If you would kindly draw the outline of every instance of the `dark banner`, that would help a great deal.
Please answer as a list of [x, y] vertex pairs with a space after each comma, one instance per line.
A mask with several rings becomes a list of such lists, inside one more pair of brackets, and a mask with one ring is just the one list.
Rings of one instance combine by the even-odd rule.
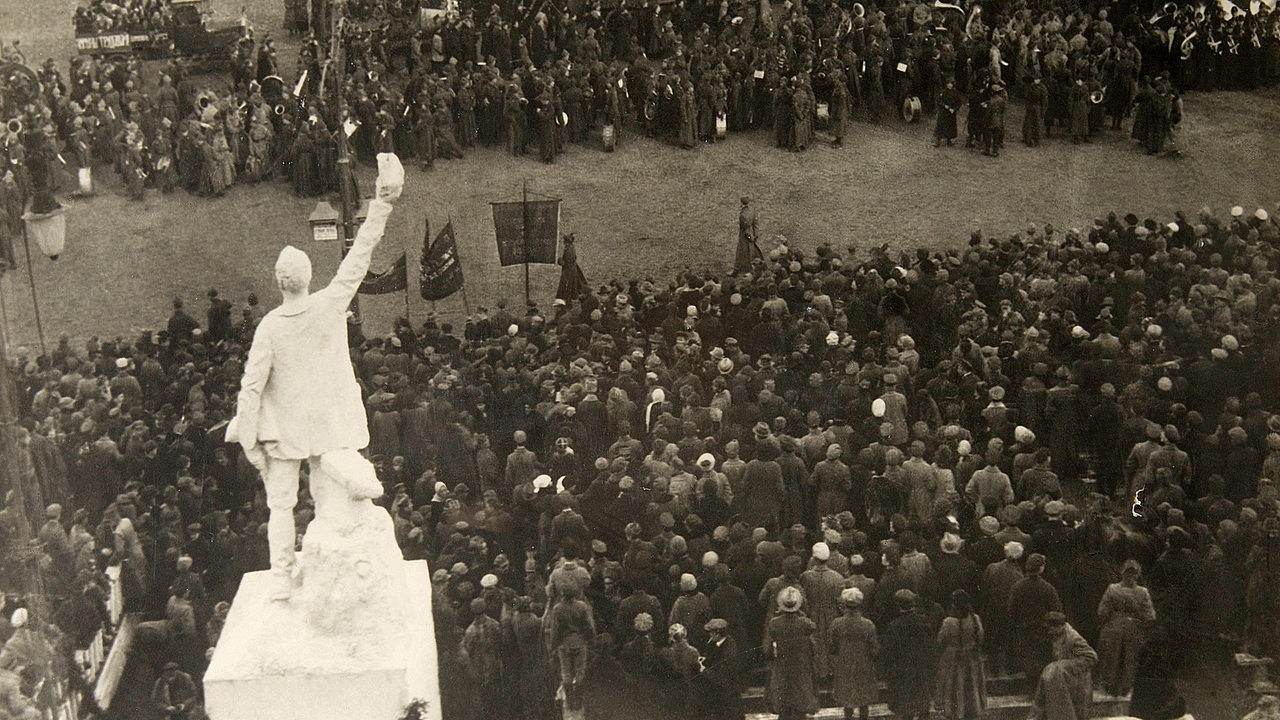
[[[555, 264], [558, 236], [559, 200], [536, 200], [538, 201], [492, 203], [495, 232], [501, 265], [506, 266], [528, 263]], [[527, 227], [527, 240], [524, 231]]]
[[430, 238], [429, 224], [424, 239], [424, 249], [421, 262], [420, 281], [420, 289], [422, 298], [429, 301], [442, 300], [463, 287], [463, 277], [458, 255], [456, 238], [450, 221], [431, 244], [427, 244]]
[[403, 291], [407, 289], [407, 255], [403, 253], [394, 263], [390, 269], [382, 273], [367, 272], [366, 276], [359, 288], [359, 293], [373, 295], [384, 294]]

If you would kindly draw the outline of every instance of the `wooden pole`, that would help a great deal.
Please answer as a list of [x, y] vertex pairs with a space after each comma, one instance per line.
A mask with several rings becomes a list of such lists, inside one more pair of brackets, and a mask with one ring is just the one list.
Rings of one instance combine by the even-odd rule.
[[[15, 491], [14, 509], [27, 521], [22, 524], [32, 531], [38, 519], [29, 517], [25, 503], [23, 461], [26, 451], [22, 449], [20, 436], [24, 433], [18, 422], [18, 402], [16, 381], [11, 375], [5, 335], [0, 335], [0, 486]], [[10, 590], [25, 593], [34, 593], [33, 606], [42, 621], [50, 621], [43, 582], [38, 566], [33, 561], [24, 561], [13, 580], [20, 586]], [[9, 548], [14, 549], [26, 546], [33, 538], [24, 534], [18, 537], [11, 538]], [[4, 274], [4, 269], [0, 266], [0, 280]], [[7, 563], [14, 558], [4, 558]]]
[[526, 310], [531, 299], [530, 284], [530, 276], [528, 254], [528, 199], [527, 179], [523, 182], [522, 203], [522, 235], [524, 270], [524, 282], [526, 306]]
[[[456, 241], [456, 230], [455, 232], [455, 262], [458, 262], [459, 271], [462, 276], [463, 280], [460, 286], [461, 295], [464, 305], [465, 316], [470, 318], [471, 312], [465, 284], [465, 274], [462, 274], [461, 267], [461, 263], [460, 250]], [[448, 217], [448, 221], [451, 226], [452, 219], [450, 213]]]
[[[336, 166], [341, 204], [340, 239], [341, 258], [345, 258], [355, 234], [353, 230], [354, 219], [350, 155], [346, 130], [347, 108], [345, 93], [346, 57], [341, 31], [346, 0], [332, 0], [332, 28], [331, 41], [333, 49], [331, 59], [334, 65], [338, 114], [337, 161]], [[352, 298], [350, 308], [356, 319], [360, 318], [358, 294]]]
[[24, 251], [26, 255], [26, 261], [32, 296], [34, 313], [40, 344], [42, 356], [47, 356], [47, 348], [44, 334], [36, 285], [36, 281], [34, 275], [26, 220], [23, 220], [23, 235]]

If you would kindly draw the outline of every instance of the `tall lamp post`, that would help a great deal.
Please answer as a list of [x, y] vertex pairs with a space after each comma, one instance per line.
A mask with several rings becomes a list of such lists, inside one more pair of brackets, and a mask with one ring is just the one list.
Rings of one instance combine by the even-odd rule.
[[[341, 257], [345, 257], [355, 237], [354, 224], [354, 191], [352, 180], [347, 126], [348, 116], [345, 82], [347, 74], [345, 46], [342, 38], [346, 0], [332, 0], [331, 8], [330, 57], [338, 111], [337, 155], [336, 172], [341, 203], [339, 224]], [[350, 310], [357, 321], [360, 317], [358, 295], [352, 299]]]
[[[0, 86], [6, 89], [0, 111], [6, 119], [5, 128], [23, 147], [30, 180], [30, 193], [26, 199], [23, 218], [23, 240], [42, 355], [47, 354], [35, 286], [30, 239], [34, 239], [44, 255], [56, 260], [65, 242], [65, 213], [53, 192], [54, 157], [51, 128], [37, 124], [38, 115], [27, 113], [28, 107], [37, 102], [42, 92], [39, 77], [26, 65], [16, 62], [0, 62]], [[22, 437], [24, 432], [18, 423], [17, 386], [8, 360], [7, 333], [0, 333], [0, 487], [15, 491], [19, 498], [14, 502], [32, 528], [39, 517], [31, 517], [25, 502], [24, 484], [33, 480], [24, 476]], [[34, 593], [36, 607], [44, 621], [50, 619], [44, 596], [43, 579], [38, 564], [40, 554], [31, 537], [12, 538], [0, 551], [5, 570], [17, 573], [24, 592]], [[10, 268], [6, 257], [0, 260], [0, 282]]]

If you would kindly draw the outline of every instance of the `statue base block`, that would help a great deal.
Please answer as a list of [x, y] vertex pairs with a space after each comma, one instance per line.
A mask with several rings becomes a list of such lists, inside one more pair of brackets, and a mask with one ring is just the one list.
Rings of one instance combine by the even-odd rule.
[[[267, 571], [245, 574], [204, 680], [207, 711], [212, 720], [346, 720], [398, 720], [407, 704], [417, 699], [427, 701], [427, 720], [440, 720], [440, 694], [432, 612], [429, 570], [425, 561], [403, 562], [406, 618], [388, 617], [381, 627], [369, 628], [367, 615], [359, 635], [321, 632], [306, 616], [298, 591], [290, 602], [271, 601], [271, 579]], [[379, 605], [388, 598], [370, 599], [370, 607]]]

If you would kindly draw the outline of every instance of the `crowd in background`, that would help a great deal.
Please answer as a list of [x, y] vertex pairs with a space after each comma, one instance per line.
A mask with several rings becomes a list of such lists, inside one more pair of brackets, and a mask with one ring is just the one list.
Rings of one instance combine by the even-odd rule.
[[[612, 149], [630, 132], [661, 137], [687, 148], [742, 130], [768, 129], [776, 146], [803, 151], [822, 130], [841, 146], [855, 117], [877, 122], [918, 98], [920, 112], [934, 114], [937, 145], [964, 137], [966, 146], [999, 155], [1014, 105], [1023, 105], [1021, 140], [1031, 147], [1054, 135], [1082, 143], [1130, 122], [1129, 132], [1149, 153], [1176, 152], [1182, 92], [1267, 87], [1280, 79], [1279, 12], [1222, 5], [1110, 3], [1067, 7], [1025, 0], [968, 5], [856, 4], [839, 0], [806, 3], [700, 2], [602, 4], [598, 1], [532, 7], [461, 4], [456, 15], [420, 20], [414, 3], [358, 3], [341, 31], [347, 65], [333, 68], [325, 10], [290, 21], [291, 32], [307, 27], [294, 73], [280, 67], [269, 35], [228, 46], [231, 83], [192, 75], [180, 58], [155, 71], [130, 56], [73, 58], [66, 80], [52, 59], [38, 69], [42, 88], [21, 103], [6, 95], [2, 108], [7, 127], [3, 137], [4, 191], [25, 199], [34, 163], [55, 179], [84, 168], [119, 172], [128, 195], [140, 199], [148, 187], [219, 196], [234, 182], [289, 181], [300, 195], [318, 195], [334, 187], [337, 135], [345, 125], [336, 96], [345, 95], [356, 155], [369, 161], [378, 150], [394, 150], [428, 168], [477, 144], [503, 146], [516, 155], [532, 151], [549, 163], [571, 142]], [[80, 7], [76, 22], [86, 30], [128, 25], [166, 12], [166, 4], [133, 0]], [[93, 192], [92, 181], [80, 180], [80, 191]]]
[[[1207, 208], [1163, 222], [1111, 214], [1079, 230], [1035, 226], [947, 251], [799, 250], [782, 239], [742, 271], [614, 280], [542, 307], [481, 308], [459, 329], [432, 319], [379, 332], [350, 324], [351, 361], [366, 398], [373, 460], [406, 558], [430, 560], [445, 717], [550, 717], [557, 693], [592, 716], [742, 717], [741, 692], [759, 666], [768, 667], [767, 700], [785, 717], [813, 710], [827, 681], [849, 713], [884, 698], [896, 714], [968, 717], [985, 704], [984, 674], [1022, 671], [1048, 719], [1087, 717], [1090, 686], [1131, 698], [1130, 715], [1161, 720], [1182, 715], [1173, 681], [1187, 660], [1227, 663], [1231, 651], [1274, 657], [1280, 648], [1280, 493], [1279, 224], [1265, 209], [1217, 216]], [[268, 567], [262, 484], [237, 447], [223, 441], [249, 344], [263, 312], [255, 297], [239, 309], [212, 289], [198, 311], [176, 301], [166, 327], [131, 338], [64, 339], [45, 356], [17, 352], [23, 485], [7, 490], [3, 512], [4, 586], [61, 599], [50, 611], [20, 599], [22, 627], [69, 651], [102, 623], [102, 569], [119, 567], [126, 608], [144, 617], [137, 653], [158, 672], [157, 703], [195, 709], [200, 677], [242, 573]], [[4, 655], [0, 672], [50, 672]], [[305, 496], [296, 509], [299, 529], [313, 510]]]
[[87, 5], [77, 5], [73, 17], [73, 26], [78, 36], [119, 32], [141, 32], [167, 30], [172, 18], [171, 3], [167, 0], [123, 0], [117, 3], [110, 0], [92, 0]]

